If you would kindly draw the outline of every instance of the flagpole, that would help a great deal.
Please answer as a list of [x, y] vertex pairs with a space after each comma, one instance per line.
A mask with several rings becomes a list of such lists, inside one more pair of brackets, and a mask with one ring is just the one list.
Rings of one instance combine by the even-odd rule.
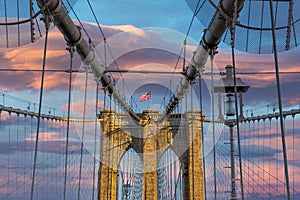
[[151, 109], [152, 101], [152, 92], [150, 93], [151, 97], [149, 103], [149, 111]]

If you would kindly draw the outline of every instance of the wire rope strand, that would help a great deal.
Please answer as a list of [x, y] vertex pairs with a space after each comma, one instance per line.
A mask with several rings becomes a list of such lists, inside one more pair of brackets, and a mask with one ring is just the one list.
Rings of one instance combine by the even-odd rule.
[[[215, 144], [216, 146], [215, 129], [215, 111], [214, 106], [215, 106], [213, 89], [214, 87], [214, 77], [212, 72], [211, 77], [211, 95], [212, 101], [211, 99], [212, 111], [212, 121], [213, 125], [212, 129], [213, 133], [213, 167], [214, 191], [214, 199], [216, 200], [217, 198], [217, 190], [216, 169], [216, 149]], [[210, 54], [211, 68], [211, 72], [215, 71], [214, 70], [213, 67], [214, 57], [214, 53], [216, 52], [211, 51]]]
[[[112, 131], [115, 129], [109, 125], [108, 133], [107, 136], [109, 141], [107, 142], [109, 143], [108, 146], [108, 164], [107, 168], [108, 172], [107, 181], [107, 199], [111, 199], [111, 184], [112, 186], [111, 179], [111, 168], [110, 170], [111, 164], [111, 140], [110, 142], [111, 136], [111, 131]], [[112, 120], [112, 95], [109, 95], [109, 123], [113, 123], [111, 122]]]
[[[197, 5], [194, 12], [188, 28], [185, 38], [183, 42], [183, 46], [180, 51], [179, 54], [179, 55], [175, 64], [175, 65], [172, 76], [170, 80], [170, 84], [171, 83], [174, 77], [176, 69], [177, 69], [179, 62], [181, 58], [182, 53], [184, 53], [183, 58], [183, 68], [185, 68], [185, 64], [186, 56], [185, 57], [186, 51], [186, 41], [191, 29], [195, 17], [200, 10], [204, 4], [205, 0], [204, 1], [200, 7], [201, 8], [198, 8], [200, 3], [200, 0], [198, 0]], [[166, 88], [164, 96], [163, 100], [167, 95], [168, 89]], [[182, 52], [183, 51], [185, 52]]]
[[81, 140], [80, 157], [79, 175], [78, 186], [78, 192], [77, 199], [80, 200], [81, 184], [82, 171], [83, 159], [83, 147], [85, 127], [86, 111], [87, 98], [88, 84], [88, 69], [86, 69], [85, 82], [84, 100], [83, 115], [83, 122], [82, 127]]
[[204, 183], [204, 193], [205, 199], [207, 199], [206, 182], [206, 170], [205, 153], [204, 138], [203, 121], [202, 117], [203, 109], [203, 105], [202, 88], [202, 82], [201, 75], [199, 75], [199, 84], [198, 82], [199, 86], [199, 93], [200, 103], [201, 119], [201, 129], [202, 145], [202, 159], [203, 167]]
[[286, 148], [285, 134], [283, 120], [282, 102], [281, 93], [280, 83], [279, 70], [278, 58], [277, 49], [276, 39], [275, 26], [273, 8], [273, 0], [270, 0], [270, 10], [272, 29], [273, 49], [274, 53], [273, 54], [274, 56], [276, 76], [277, 94], [279, 110], [280, 118], [280, 122], [281, 136], [283, 152], [284, 164], [284, 172], [286, 184], [287, 198], [289, 200], [290, 200], [290, 186], [289, 181], [288, 164]]
[[[293, 174], [295, 174], [295, 115], [293, 115], [292, 118], [293, 118], [292, 127], [293, 128], [292, 135], [293, 139], [292, 146], [293, 153], [292, 154], [292, 162], [293, 170]], [[292, 183], [293, 181], [293, 195], [292, 193], [293, 200], [295, 199], [295, 190], [294, 192], [295, 184], [295, 176], [291, 176], [293, 177]]]
[[[18, 176], [19, 160], [19, 150], [20, 152], [19, 147], [19, 132], [20, 120], [20, 116], [21, 115], [17, 114], [17, 120], [16, 135], [16, 141], [17, 139], [16, 146], [16, 152], [17, 150], [16, 155], [16, 187], [17, 189], [18, 188]], [[17, 199], [18, 192], [17, 194], [17, 190], [16, 188], [16, 197]]]
[[20, 4], [19, 0], [17, 0], [17, 18], [18, 24], [17, 25], [18, 39], [18, 46], [20, 46], [20, 23], [19, 25], [20, 17], [20, 7], [19, 2]]
[[[104, 42], [104, 55], [105, 53], [104, 63], [105, 67], [109, 67], [107, 65], [107, 49], [113, 60], [114, 65], [115, 65], [119, 72], [120, 70], [121, 71], [117, 62], [107, 41], [107, 39], [100, 24], [98, 19], [90, 2], [90, 0], [87, 0], [87, 2], [94, 18], [96, 21], [98, 27], [103, 38]], [[123, 88], [124, 86], [129, 93], [130, 93], [129, 88], [125, 82], [124, 81]], [[133, 102], [136, 106], [137, 108], [137, 104], [133, 98]], [[121, 76], [122, 78], [122, 73], [120, 72], [119, 73]], [[124, 92], [125, 94], [125, 91]]]
[[95, 181], [96, 175], [95, 177], [96, 169], [96, 147], [97, 131], [97, 127], [98, 119], [97, 121], [98, 107], [98, 103], [99, 87], [99, 82], [97, 82], [96, 85], [96, 89], [95, 106], [95, 115], [96, 119], [95, 123], [94, 138], [94, 153], [93, 158], [94, 156], [93, 162], [94, 160], [93, 165], [93, 183], [92, 196], [92, 200], [94, 200], [95, 196]]
[[74, 53], [75, 51], [74, 46], [70, 45], [68, 48], [70, 55], [70, 67], [69, 79], [68, 98], [68, 103], [67, 120], [67, 124], [66, 137], [65, 162], [64, 181], [64, 188], [63, 199], [65, 200], [66, 198], [67, 183], [68, 165], [69, 144], [70, 123], [71, 105], [71, 99], [72, 83], [72, 79], [73, 61]]
[[238, 13], [238, 0], [234, 0], [233, 19], [230, 24], [231, 38], [231, 51], [232, 59], [234, 86], [235, 109], [236, 111], [235, 115], [236, 119], [236, 128], [238, 144], [238, 149], [239, 167], [240, 175], [241, 195], [241, 199], [244, 200], [244, 192], [242, 167], [241, 152], [240, 135], [239, 118], [238, 114], [237, 91], [236, 72], [235, 51], [234, 46], [235, 48], [235, 40], [236, 28]]
[[6, 41], [7, 49], [9, 47], [9, 43], [8, 32], [8, 27], [7, 22], [8, 24], [7, 13], [7, 4], [6, 0], [4, 0], [4, 14], [5, 20], [6, 26], [5, 24], [6, 37]]
[[[9, 153], [7, 158], [8, 158], [7, 170], [8, 168], [7, 172], [8, 170], [7, 181], [8, 179], [7, 190], [7, 195], [9, 194], [9, 190], [10, 174], [10, 159], [9, 155], [10, 157]], [[9, 112], [9, 126], [8, 130], [9, 128], [8, 133], [9, 133], [8, 136], [9, 134], [8, 139], [9, 146], [8, 149], [10, 153], [11, 138], [11, 112]]]
[[36, 171], [37, 158], [38, 150], [39, 133], [41, 116], [42, 106], [43, 95], [44, 85], [45, 73], [46, 61], [47, 49], [48, 41], [48, 37], [50, 22], [50, 17], [47, 11], [45, 11], [43, 20], [44, 20], [46, 32], [44, 46], [43, 60], [42, 69], [42, 73], [40, 89], [39, 106], [38, 114], [37, 119], [37, 127], [35, 144], [34, 159], [33, 168], [32, 181], [31, 190], [30, 199], [33, 200], [34, 192], [35, 179]]

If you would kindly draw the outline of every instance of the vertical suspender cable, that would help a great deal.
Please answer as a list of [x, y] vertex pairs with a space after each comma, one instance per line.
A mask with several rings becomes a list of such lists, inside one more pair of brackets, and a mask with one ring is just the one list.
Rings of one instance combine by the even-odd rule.
[[[41, 84], [40, 88], [39, 107], [37, 119], [37, 128], [35, 146], [34, 159], [32, 179], [31, 192], [30, 199], [33, 200], [34, 190], [35, 181], [36, 167], [37, 160], [38, 146], [39, 136], [40, 122], [42, 105], [42, 101], [44, 85], [45, 69], [46, 61], [47, 49], [48, 39], [48, 35], [50, 23], [50, 15], [49, 17], [48, 13], [44, 13], [43, 19], [45, 24], [46, 33], [45, 37], [44, 50], [43, 58], [42, 71]], [[44, 11], [47, 12], [47, 11], [48, 10]]]
[[234, 7], [233, 12], [234, 10], [233, 16], [233, 20], [232, 20], [230, 29], [231, 29], [231, 40], [232, 61], [234, 80], [234, 92], [235, 102], [235, 106], [236, 114], [235, 112], [236, 122], [237, 137], [238, 143], [238, 149], [239, 165], [240, 177], [241, 195], [241, 199], [244, 200], [244, 191], [243, 180], [242, 165], [241, 154], [240, 135], [239, 116], [238, 109], [237, 94], [236, 75], [235, 56], [235, 49], [234, 51], [235, 43], [235, 36], [236, 26], [238, 14], [238, 0], [235, 0], [234, 3]]
[[19, 149], [19, 133], [20, 119], [20, 115], [21, 114], [17, 113], [17, 121], [16, 136], [17, 143], [16, 144], [16, 151], [17, 149], [16, 156], [16, 199], [18, 194], [17, 192], [18, 188], [18, 171], [19, 165], [18, 167], [19, 163], [19, 153], [17, 152], [21, 151]]
[[[27, 124], [30, 124], [27, 121], [27, 115], [24, 115], [24, 138], [26, 138], [27, 138]], [[23, 178], [24, 185], [23, 188], [24, 192], [23, 194], [25, 197], [26, 191], [26, 183], [25, 185], [26, 181], [26, 171], [27, 171], [24, 167]], [[27, 160], [27, 144], [26, 139], [24, 141], [24, 148], [25, 152], [24, 156], [24, 160]], [[1, 113], [0, 111], [0, 115], [1, 117]], [[1, 118], [0, 120], [1, 122]]]
[[71, 45], [68, 48], [70, 55], [70, 65], [69, 80], [68, 97], [68, 106], [67, 121], [66, 144], [65, 155], [65, 159], [64, 184], [64, 192], [63, 199], [66, 200], [66, 194], [67, 180], [67, 176], [68, 170], [67, 172], [68, 166], [68, 155], [69, 141], [70, 123], [70, 118], [71, 100], [72, 80], [73, 61], [74, 51], [75, 53], [75, 47]]
[[[295, 115], [292, 115], [293, 121], [293, 123], [292, 128], [293, 126], [292, 136], [293, 140], [292, 145], [293, 154], [292, 152], [292, 162], [293, 170], [293, 174], [295, 174], [295, 155], [294, 157], [295, 153]], [[295, 195], [295, 176], [291, 176], [293, 177], [292, 180], [293, 183], [292, 184], [293, 192], [292, 197], [293, 197], [292, 199], [294, 200], [295, 198], [294, 199]]]
[[282, 109], [281, 92], [280, 84], [279, 69], [278, 62], [277, 47], [276, 40], [275, 25], [274, 21], [273, 4], [273, 0], [270, 0], [270, 12], [271, 16], [272, 32], [274, 57], [276, 74], [277, 92], [278, 98], [278, 102], [280, 118], [280, 126], [281, 130], [282, 146], [283, 150], [284, 166], [285, 177], [287, 194], [287, 199], [290, 200], [290, 187], [289, 182], [288, 165], [286, 148], [285, 135], [283, 120], [283, 113]]
[[[20, 4], [19, 0], [17, 0], [17, 17], [18, 23], [20, 20]], [[18, 46], [20, 46], [20, 25], [19, 22], [17, 28], [18, 26]]]
[[[272, 146], [272, 119], [270, 116], [269, 120], [270, 124], [269, 122], [269, 146]], [[271, 160], [269, 160], [268, 166], [270, 173], [271, 171]], [[268, 177], [269, 175], [269, 179], [268, 180], [270, 185], [271, 180], [271, 176], [269, 173]], [[271, 194], [271, 187], [269, 187], [269, 194]]]
[[78, 200], [80, 200], [81, 181], [82, 171], [83, 149], [84, 136], [85, 128], [86, 112], [87, 96], [88, 79], [88, 68], [86, 69], [85, 84], [85, 88], [84, 99], [83, 120], [82, 130], [81, 141], [80, 158], [79, 175], [78, 192]]
[[9, 43], [8, 32], [8, 27], [7, 22], [8, 24], [7, 15], [7, 5], [6, 0], [4, 0], [4, 10], [5, 14], [4, 12], [5, 21], [6, 25], [5, 24], [6, 28], [5, 26], [6, 30], [6, 41], [7, 49], [9, 47]]
[[[111, 178], [111, 170], [110, 166], [111, 168], [111, 162], [110, 164], [111, 158], [111, 148], [110, 143], [111, 145], [110, 136], [113, 130], [113, 129], [114, 128], [110, 129], [110, 124], [109, 125], [109, 127], [107, 136], [109, 141], [107, 142], [109, 142], [108, 149], [108, 174], [107, 178], [108, 176], [107, 193], [107, 199], [111, 199], [111, 185], [112, 187]], [[109, 107], [109, 112], [110, 110], [109, 117], [109, 123], [110, 123], [112, 122], [110, 122], [112, 119], [112, 96], [110, 93], [109, 96], [110, 102]]]
[[216, 146], [215, 135], [215, 116], [214, 103], [215, 105], [214, 99], [214, 95], [213, 91], [214, 85], [213, 65], [214, 59], [214, 53], [212, 49], [210, 53], [211, 69], [211, 89], [212, 87], [211, 91], [212, 103], [211, 101], [212, 109], [212, 114], [213, 132], [213, 165], [214, 183], [214, 199], [216, 200], [217, 198], [217, 188], [216, 171], [216, 151], [215, 144]]
[[34, 40], [34, 26], [33, 11], [33, 0], [29, 0], [29, 5], [30, 3], [29, 7], [30, 11], [30, 25], [31, 37], [31, 41], [33, 44]]
[[[206, 172], [205, 157], [204, 140], [203, 122], [202, 116], [201, 117], [201, 129], [202, 145], [202, 160], [203, 166], [204, 182], [204, 193], [205, 199], [207, 199], [206, 182]], [[199, 92], [200, 102], [200, 106], [201, 116], [203, 112], [203, 107], [202, 90], [202, 86], [201, 75], [199, 75]]]
[[[8, 185], [7, 183], [7, 198], [9, 194], [9, 190], [10, 174], [10, 156], [8, 153], [8, 162], [7, 167], [8, 171], [7, 175], [8, 173], [7, 179], [8, 177], [7, 181]], [[10, 153], [11, 139], [11, 112], [9, 112], [9, 128], [8, 132], [9, 132], [8, 141], [9, 147], [8, 145], [8, 150]]]
[[[194, 181], [195, 177], [194, 170], [195, 165], [194, 162], [195, 164], [194, 151], [194, 138], [195, 136], [193, 135], [198, 133], [194, 133], [194, 118], [192, 118], [193, 122], [192, 120], [192, 172], [193, 176], [192, 174], [193, 185], [192, 183], [193, 187], [193, 200], [195, 199], [195, 179]], [[192, 97], [193, 90], [191, 89], [191, 109], [193, 112], [193, 95]], [[191, 86], [192, 88], [192, 85]]]
[[92, 200], [94, 200], [95, 186], [95, 176], [96, 178], [95, 174], [96, 170], [95, 172], [96, 166], [96, 147], [97, 131], [97, 127], [98, 119], [97, 121], [98, 108], [98, 104], [99, 82], [97, 82], [96, 88], [96, 92], [95, 109], [95, 113], [96, 119], [95, 123], [94, 140], [94, 155], [93, 172], [93, 185], [92, 196]]

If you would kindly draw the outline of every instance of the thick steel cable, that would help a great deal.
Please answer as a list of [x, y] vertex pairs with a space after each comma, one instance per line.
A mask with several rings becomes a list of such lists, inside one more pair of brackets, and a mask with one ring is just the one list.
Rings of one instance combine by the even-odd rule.
[[[8, 150], [10, 153], [11, 139], [11, 112], [9, 112], [9, 121], [8, 119], [9, 125], [8, 132], [9, 136], [8, 137], [8, 141], [9, 147], [8, 145]], [[8, 162], [7, 167], [8, 165], [7, 170], [8, 175], [7, 177], [8, 182], [7, 180], [8, 184], [9, 183], [10, 181], [10, 157], [8, 156], [10, 156], [8, 153], [7, 162]], [[7, 183], [7, 197], [9, 193], [9, 184], [8, 185]]]
[[[212, 109], [212, 121], [213, 125], [212, 129], [213, 133], [213, 166], [214, 184], [214, 199], [216, 200], [217, 198], [217, 188], [216, 171], [216, 151], [215, 144], [216, 146], [215, 129], [215, 113], [214, 106], [215, 106], [213, 89], [214, 87], [214, 79], [213, 72], [211, 75], [211, 91], [212, 103], [211, 101]], [[214, 55], [215, 53], [212, 49], [210, 53], [211, 69], [211, 71], [212, 73], [214, 69], [213, 70], [214, 64], [213, 66], [214, 59]]]
[[286, 183], [287, 196], [288, 200], [290, 200], [290, 187], [289, 180], [288, 165], [286, 148], [285, 133], [283, 119], [282, 103], [281, 94], [280, 82], [279, 71], [278, 57], [277, 50], [276, 36], [275, 29], [274, 17], [273, 8], [273, 0], [270, 0], [270, 10], [272, 29], [273, 48], [274, 54], [273, 52], [274, 57], [276, 74], [276, 76], [277, 94], [278, 102], [280, 117], [280, 123], [281, 135], [283, 152], [284, 164], [284, 171]]
[[232, 59], [234, 88], [235, 108], [236, 112], [235, 113], [236, 127], [238, 146], [238, 153], [240, 173], [239, 172], [240, 177], [241, 195], [241, 199], [244, 200], [244, 188], [243, 181], [242, 164], [241, 155], [240, 128], [239, 121], [238, 104], [237, 99], [238, 101], [237, 94], [237, 88], [236, 75], [235, 48], [234, 50], [235, 45], [235, 41], [236, 27], [238, 15], [238, 0], [236, 0], [234, 1], [233, 18], [230, 24], [231, 38], [231, 51]]
[[83, 117], [82, 132], [81, 136], [81, 140], [80, 157], [79, 174], [78, 191], [78, 200], [80, 200], [81, 183], [82, 171], [83, 153], [83, 147], [84, 137], [85, 127], [86, 109], [87, 100], [88, 76], [88, 68], [86, 69], [85, 84], [84, 100]]
[[[4, 13], [5, 21], [6, 25], [8, 21], [7, 18], [7, 5], [6, 0], [4, 0]], [[9, 47], [8, 40], [9, 42], [8, 33], [8, 27], [9, 26], [5, 25], [6, 37], [6, 42], [7, 48]]]
[[17, 25], [18, 39], [18, 46], [20, 46], [20, 23], [19, 25], [20, 17], [20, 9], [19, 0], [17, 0], [17, 18], [18, 24]]
[[[105, 67], [107, 67], [106, 58], [106, 50], [108, 50], [110, 54], [113, 59], [113, 62], [117, 69], [120, 71], [121, 71], [117, 62], [107, 41], [107, 39], [97, 17], [94, 10], [92, 4], [91, 6], [90, 0], [87, 0], [87, 2], [94, 18], [96, 21], [98, 27], [103, 38], [104, 42], [104, 46], [105, 60]], [[125, 86], [129, 93], [130, 93], [129, 89], [126, 83], [124, 81], [123, 86], [123, 87]], [[133, 98], [133, 102], [137, 108], [137, 104]], [[121, 76], [122, 78], [122, 73], [120, 72], [119, 73]], [[125, 89], [123, 92], [125, 93]]]
[[[247, 21], [247, 25], [248, 27], [250, 23], [250, 19], [251, 7], [252, 0], [249, 0], [248, 7], [248, 14], [247, 12], [248, 17]], [[247, 33], [246, 31], [246, 49], [245, 47], [246, 51], [247, 52], [248, 52], [249, 42], [249, 33], [250, 29], [246, 29]]]
[[66, 198], [67, 178], [68, 168], [68, 158], [69, 150], [68, 152], [69, 146], [69, 141], [70, 123], [71, 103], [71, 99], [72, 81], [72, 76], [73, 64], [73, 60], [75, 48], [74, 46], [69, 46], [68, 48], [70, 55], [70, 67], [69, 80], [68, 97], [68, 103], [67, 120], [67, 125], [66, 140], [65, 159], [64, 184], [64, 190], [63, 199], [65, 200]]
[[[293, 174], [295, 174], [295, 115], [292, 115], [293, 120], [292, 127], [293, 127], [292, 136], [293, 140], [292, 145], [293, 154], [292, 152], [292, 162], [293, 170]], [[291, 176], [293, 177], [292, 179], [293, 183], [292, 188], [293, 186], [293, 193], [292, 195], [294, 200], [295, 198], [295, 190], [294, 192], [295, 184], [295, 176]]]
[[[103, 61], [103, 60], [100, 54], [99, 54], [95, 45], [92, 41], [92, 40], [85, 27], [81, 21], [79, 17], [73, 8], [73, 7], [70, 2], [69, 0], [66, 0], [67, 3], [73, 13], [77, 20], [80, 25], [80, 26], [83, 30], [85, 34], [88, 38], [89, 42], [92, 46], [99, 57], [102, 61]], [[66, 6], [63, 3], [64, 7]], [[50, 0], [49, 2], [51, 2]]]
[[95, 109], [95, 115], [96, 119], [95, 123], [94, 138], [94, 153], [93, 158], [94, 156], [93, 167], [93, 183], [92, 196], [92, 200], [94, 200], [95, 186], [95, 179], [96, 175], [95, 177], [96, 165], [96, 147], [97, 131], [97, 127], [98, 119], [97, 121], [98, 107], [98, 103], [99, 87], [99, 82], [97, 82], [96, 85], [96, 92]]
[[[202, 162], [203, 166], [204, 180], [204, 193], [205, 199], [207, 199], [206, 182], [206, 171], [205, 158], [204, 153], [205, 155], [204, 142], [204, 138], [203, 121], [202, 116], [201, 116], [201, 130], [202, 146]], [[198, 82], [199, 86], [199, 93], [200, 103], [200, 107], [201, 115], [204, 115], [203, 114], [203, 104], [202, 87], [202, 81], [200, 73], [199, 75], [199, 84]]]
[[[192, 150], [192, 180], [193, 184], [192, 182], [193, 188], [193, 200], [195, 199], [195, 173], [194, 174], [195, 168], [194, 170], [195, 165], [194, 150], [195, 147], [194, 146], [194, 121], [192, 121], [191, 126], [192, 124], [192, 144], [191, 142]], [[193, 112], [193, 98], [192, 93], [193, 95], [192, 85], [191, 87], [191, 93], [190, 97], [191, 101], [191, 109]], [[201, 117], [200, 115], [200, 119], [201, 121]], [[193, 120], [195, 119], [191, 119]], [[195, 134], [197, 134], [196, 132]], [[190, 150], [189, 151], [190, 153]]]
[[[264, 18], [263, 12], [264, 14], [264, 2], [266, 1], [262, 1], [261, 13], [260, 24], [260, 28], [264, 27], [263, 26]], [[262, 29], [260, 29], [259, 40], [259, 49], [258, 53], [261, 54], [262, 42], [262, 33], [263, 33]]]
[[[196, 7], [191, 20], [183, 42], [183, 46], [180, 51], [176, 62], [175, 65], [174, 70], [172, 76], [170, 80], [170, 84], [171, 83], [174, 77], [174, 75], [178, 66], [179, 62], [181, 58], [182, 51], [184, 51], [183, 54], [183, 68], [185, 68], [186, 54], [186, 41], [188, 37], [193, 24], [195, 18], [197, 14], [200, 10], [204, 4], [205, 0], [204, 1], [199, 8], [200, 2], [200, 0], [198, 0]], [[168, 91], [167, 87], [163, 98], [163, 100], [166, 96]]]
[[42, 71], [41, 84], [40, 88], [39, 107], [37, 119], [37, 127], [36, 138], [35, 147], [33, 169], [32, 179], [31, 192], [30, 199], [33, 200], [34, 192], [35, 179], [36, 171], [37, 158], [38, 148], [39, 135], [40, 123], [41, 114], [42, 104], [44, 85], [45, 73], [46, 59], [47, 53], [48, 37], [50, 22], [50, 16], [46, 13], [44, 13], [44, 20], [46, 32], [45, 38], [44, 49], [43, 58]]
[[[112, 130], [110, 125], [107, 126], [109, 126], [108, 131], [110, 133], [105, 136], [107, 137], [109, 141], [108, 142], [108, 152], [105, 153], [108, 153], [108, 163], [107, 168], [108, 172], [107, 181], [108, 185], [107, 183], [107, 199], [111, 199], [111, 188], [112, 184], [111, 177], [111, 168], [110, 170], [111, 165], [110, 160], [111, 162], [111, 143], [110, 138], [111, 134], [110, 132], [111, 130], [112, 132], [114, 128], [112, 128]], [[108, 120], [111, 121], [112, 115], [112, 95], [109, 94], [109, 100], [110, 98], [109, 107], [109, 116]]]
[[289, 10], [288, 25], [287, 31], [286, 42], [286, 46], [285, 50], [289, 50], [290, 49], [291, 37], [291, 28], [293, 27], [294, 28], [294, 26], [293, 26], [292, 25], [293, 15], [293, 6], [294, 2], [295, 1], [291, 0], [289, 4]]
[[[19, 147], [19, 132], [20, 120], [20, 116], [21, 115], [17, 114], [16, 134], [16, 141], [17, 139], [16, 146], [16, 152], [17, 150], [16, 155], [16, 189], [18, 186], [18, 177], [17, 177], [19, 165], [19, 150], [20, 152]], [[16, 198], [17, 196], [17, 189], [16, 191]]]
[[[30, 22], [34, 19], [36, 19], [38, 16], [39, 15], [45, 10], [50, 3], [52, 1], [50, 1], [46, 3], [45, 4], [36, 14], [35, 12], [32, 16], [32, 13], [30, 13], [30, 18], [19, 21], [21, 20], [19, 20], [15, 22], [8, 22], [6, 18], [5, 23], [1, 22], [0, 21], [0, 26], [7, 26], [18, 25]], [[7, 11], [5, 11], [5, 16], [7, 16]], [[5, 9], [6, 7], [6, 3], [4, 5]], [[32, 5], [29, 7], [33, 9]], [[34, 12], [32, 11], [34, 10], [30, 11], [31, 12]], [[6, 2], [6, 0], [4, 1]]]

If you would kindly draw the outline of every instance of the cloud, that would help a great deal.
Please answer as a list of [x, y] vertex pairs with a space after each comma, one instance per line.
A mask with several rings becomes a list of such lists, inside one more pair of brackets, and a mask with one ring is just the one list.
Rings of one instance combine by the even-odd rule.
[[[239, 52], [237, 51], [235, 56], [236, 60], [236, 66], [237, 72], [275, 72], [275, 67], [273, 54], [254, 54]], [[296, 55], [298, 54], [300, 50], [298, 47], [290, 51], [281, 53], [278, 54], [279, 60], [279, 68], [280, 72], [297, 72], [300, 66], [299, 66]], [[275, 84], [275, 74], [265, 75], [251, 75], [238, 75], [248, 84], [253, 88], [265, 88]], [[231, 54], [227, 49], [219, 49], [219, 53], [215, 57], [215, 61], [221, 71], [223, 71], [225, 66], [229, 64], [232, 65]], [[294, 82], [299, 80], [297, 75], [280, 75], [281, 83], [287, 83]]]
[[[79, 120], [83, 118], [84, 108], [84, 100], [79, 97], [75, 99], [78, 101], [75, 101], [71, 102], [71, 114], [75, 119], [79, 119]], [[87, 119], [91, 118], [94, 119], [95, 119], [96, 115], [95, 104], [95, 99], [88, 99], [86, 103], [87, 106], [85, 111], [87, 115]], [[98, 108], [99, 110], [103, 109], [104, 103], [104, 101], [99, 101], [98, 104]], [[61, 109], [67, 111], [68, 107], [68, 105], [66, 104], [61, 106]]]

